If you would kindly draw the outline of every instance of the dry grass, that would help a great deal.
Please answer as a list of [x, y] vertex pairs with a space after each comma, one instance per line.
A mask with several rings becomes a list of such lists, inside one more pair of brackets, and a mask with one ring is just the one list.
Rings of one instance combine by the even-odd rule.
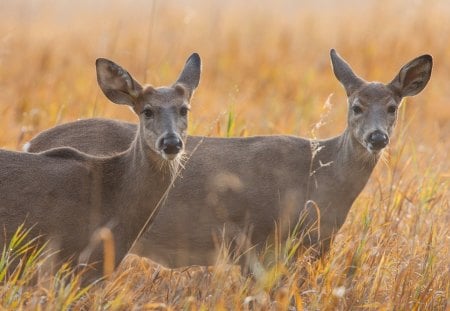
[[[111, 58], [122, 64], [139, 79], [157, 85], [172, 83], [191, 51], [199, 51], [204, 63], [202, 80], [194, 101], [191, 117], [191, 133], [227, 136], [279, 133], [324, 137], [336, 135], [345, 127], [346, 106], [344, 92], [331, 72], [328, 51], [333, 46], [351, 63], [356, 72], [367, 79], [388, 82], [403, 64], [419, 54], [431, 53], [436, 61], [433, 76], [424, 93], [403, 103], [399, 124], [384, 163], [379, 163], [369, 183], [354, 205], [346, 223], [336, 238], [329, 255], [321, 260], [310, 262], [306, 253], [294, 263], [283, 257], [264, 282], [257, 283], [241, 277], [237, 268], [224, 266], [170, 271], [130, 255], [111, 280], [88, 290], [86, 295], [75, 287], [77, 279], [65, 285], [60, 281], [71, 275], [64, 269], [52, 280], [32, 286], [26, 279], [10, 280], [0, 285], [0, 309], [60, 309], [66, 307], [101, 309], [196, 310], [248, 309], [283, 310], [290, 308], [313, 310], [444, 310], [449, 307], [450, 273], [449, 191], [450, 109], [448, 105], [450, 70], [450, 7], [446, 1], [346, 1], [339, 4], [325, 0], [312, 4], [284, 1], [277, 4], [261, 1], [238, 2], [166, 1], [80, 1], [76, 6], [70, 1], [0, 1], [0, 146], [13, 149], [41, 130], [59, 123], [82, 117], [100, 116], [134, 120], [133, 114], [106, 101], [95, 84], [94, 59], [101, 56]], [[323, 106], [331, 92], [335, 94], [328, 112]], [[324, 124], [314, 127], [325, 113]]]

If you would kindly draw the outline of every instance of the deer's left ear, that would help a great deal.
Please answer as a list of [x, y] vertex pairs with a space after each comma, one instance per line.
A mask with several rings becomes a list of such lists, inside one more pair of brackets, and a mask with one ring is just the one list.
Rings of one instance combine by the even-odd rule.
[[388, 85], [393, 91], [401, 97], [410, 96], [416, 95], [424, 89], [428, 82], [430, 78], [432, 70], [433, 63], [432, 56], [428, 55], [423, 55], [416, 58], [408, 63], [402, 67], [397, 75]]
[[201, 61], [200, 57], [197, 53], [193, 53], [187, 60], [184, 68], [176, 82], [175, 81], [174, 86], [182, 86], [178, 89], [183, 89], [187, 91], [190, 98], [199, 84], [201, 72]]

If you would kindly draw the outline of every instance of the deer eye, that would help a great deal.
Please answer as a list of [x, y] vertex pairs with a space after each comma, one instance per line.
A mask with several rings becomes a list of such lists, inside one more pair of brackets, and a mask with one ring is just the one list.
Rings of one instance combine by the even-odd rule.
[[154, 114], [153, 110], [152, 110], [148, 108], [147, 108], [145, 109], [144, 109], [142, 113], [144, 114], [145, 118], [147, 118], [148, 119], [153, 117], [154, 115]]
[[392, 105], [393, 106], [389, 106], [387, 110], [389, 114], [390, 112], [391, 114], [396, 112], [397, 108], [396, 106]]
[[186, 107], [181, 107], [179, 112], [181, 116], [186, 116], [188, 112], [188, 108]]
[[355, 106], [351, 106], [353, 107], [351, 108], [354, 114], [357, 115], [362, 113], [363, 112], [361, 107], [356, 105], [353, 105]]

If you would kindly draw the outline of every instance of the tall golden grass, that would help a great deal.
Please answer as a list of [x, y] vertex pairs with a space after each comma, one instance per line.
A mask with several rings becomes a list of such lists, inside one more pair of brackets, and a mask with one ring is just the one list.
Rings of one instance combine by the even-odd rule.
[[[137, 78], [158, 86], [173, 82], [190, 52], [197, 51], [202, 57], [204, 66], [201, 84], [195, 96], [190, 122], [191, 134], [228, 136], [281, 133], [305, 136], [327, 137], [339, 134], [345, 127], [347, 110], [344, 91], [334, 77], [329, 64], [329, 49], [334, 47], [350, 62], [357, 73], [369, 80], [390, 81], [404, 63], [421, 54], [433, 54], [435, 65], [430, 83], [420, 95], [404, 101], [395, 135], [383, 161], [379, 163], [369, 183], [353, 206], [346, 223], [335, 239], [330, 253], [319, 261], [310, 261], [306, 253], [293, 263], [288, 255], [280, 256], [279, 262], [262, 283], [240, 276], [238, 269], [223, 265], [213, 268], [189, 268], [170, 271], [146, 260], [129, 256], [110, 280], [83, 290], [77, 287], [77, 278], [64, 283], [71, 275], [64, 267], [52, 280], [36, 284], [20, 276], [0, 280], [0, 309], [48, 310], [72, 307], [76, 309], [219, 310], [234, 309], [293, 310], [444, 310], [449, 307], [450, 274], [449, 189], [450, 167], [450, 86], [450, 5], [444, 0], [420, 1], [279, 1], [167, 1], [76, 1], [0, 1], [0, 146], [15, 150], [40, 130], [77, 118], [97, 116], [134, 120], [132, 113], [107, 101], [96, 86], [94, 62], [97, 57], [110, 58], [125, 66]], [[49, 254], [38, 253], [35, 258], [37, 267]], [[323, 105], [332, 92], [331, 107]]]

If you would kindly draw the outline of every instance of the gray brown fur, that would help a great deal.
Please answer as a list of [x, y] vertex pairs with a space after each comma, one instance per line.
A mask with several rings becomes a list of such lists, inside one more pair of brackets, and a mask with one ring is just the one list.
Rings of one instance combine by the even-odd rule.
[[[276, 221], [283, 226], [284, 235], [293, 228], [300, 215], [307, 215], [307, 224], [317, 222], [317, 214], [313, 202], [320, 208], [320, 234], [312, 231], [306, 244], [321, 241], [326, 250], [333, 234], [337, 232], [344, 222], [352, 204], [366, 184], [378, 160], [381, 150], [388, 142], [397, 118], [397, 109], [403, 97], [417, 94], [425, 87], [431, 75], [432, 59], [430, 55], [423, 55], [406, 64], [389, 84], [366, 82], [357, 76], [340, 56], [332, 49], [331, 56], [334, 73], [346, 90], [348, 97], [348, 126], [342, 134], [333, 138], [315, 141], [291, 136], [264, 136], [245, 138], [214, 138], [188, 136], [186, 149], [189, 160], [182, 174], [183, 178], [177, 181], [157, 219], [141, 239], [133, 251], [169, 267], [177, 267], [189, 265], [210, 265], [216, 262], [217, 246], [214, 240], [225, 229], [227, 241], [245, 234], [252, 244], [260, 246], [273, 234]], [[89, 153], [112, 152], [126, 148], [134, 132], [132, 126], [118, 121], [95, 119], [75, 122], [51, 129], [39, 135], [31, 141], [30, 151], [35, 152], [56, 146], [69, 145]], [[96, 129], [100, 127], [107, 129], [101, 136], [115, 134], [119, 138], [111, 144], [99, 146], [97, 140], [75, 139], [78, 133], [89, 128]]]
[[[158, 88], [142, 87], [121, 67], [106, 59], [98, 59], [96, 63], [98, 82], [103, 92], [115, 103], [130, 105], [139, 117], [136, 135], [132, 136], [127, 148], [112, 152], [114, 155], [103, 157], [92, 156], [69, 147], [62, 147], [48, 150], [37, 154], [0, 150], [0, 224], [7, 234], [0, 237], [0, 246], [7, 241], [22, 222], [33, 227], [31, 236], [42, 235], [44, 239], [50, 239], [51, 250], [59, 250], [57, 262], [71, 258], [77, 260], [87, 250], [95, 231], [103, 227], [109, 227], [113, 234], [116, 250], [115, 261], [116, 265], [121, 261], [132, 245], [153, 210], [171, 183], [171, 172], [160, 169], [169, 163], [178, 161], [183, 151], [187, 127], [187, 116], [179, 114], [181, 107], [188, 106], [192, 93], [198, 85], [200, 74], [200, 57], [194, 53], [188, 60], [178, 81], [172, 86]], [[166, 155], [158, 143], [168, 135], [177, 138], [181, 148], [178, 152]], [[102, 262], [101, 245], [94, 248], [87, 263]], [[90, 139], [97, 136], [104, 128], [98, 127], [87, 129]], [[153, 118], [148, 119], [142, 109], [155, 109]], [[94, 266], [95, 270], [89, 274], [96, 277], [101, 275], [101, 265]], [[190, 92], [181, 93], [176, 89], [181, 86]], [[81, 135], [77, 138], [83, 140], [87, 136]], [[111, 131], [110, 137], [117, 135]], [[152, 95], [146, 94], [149, 88]]]

